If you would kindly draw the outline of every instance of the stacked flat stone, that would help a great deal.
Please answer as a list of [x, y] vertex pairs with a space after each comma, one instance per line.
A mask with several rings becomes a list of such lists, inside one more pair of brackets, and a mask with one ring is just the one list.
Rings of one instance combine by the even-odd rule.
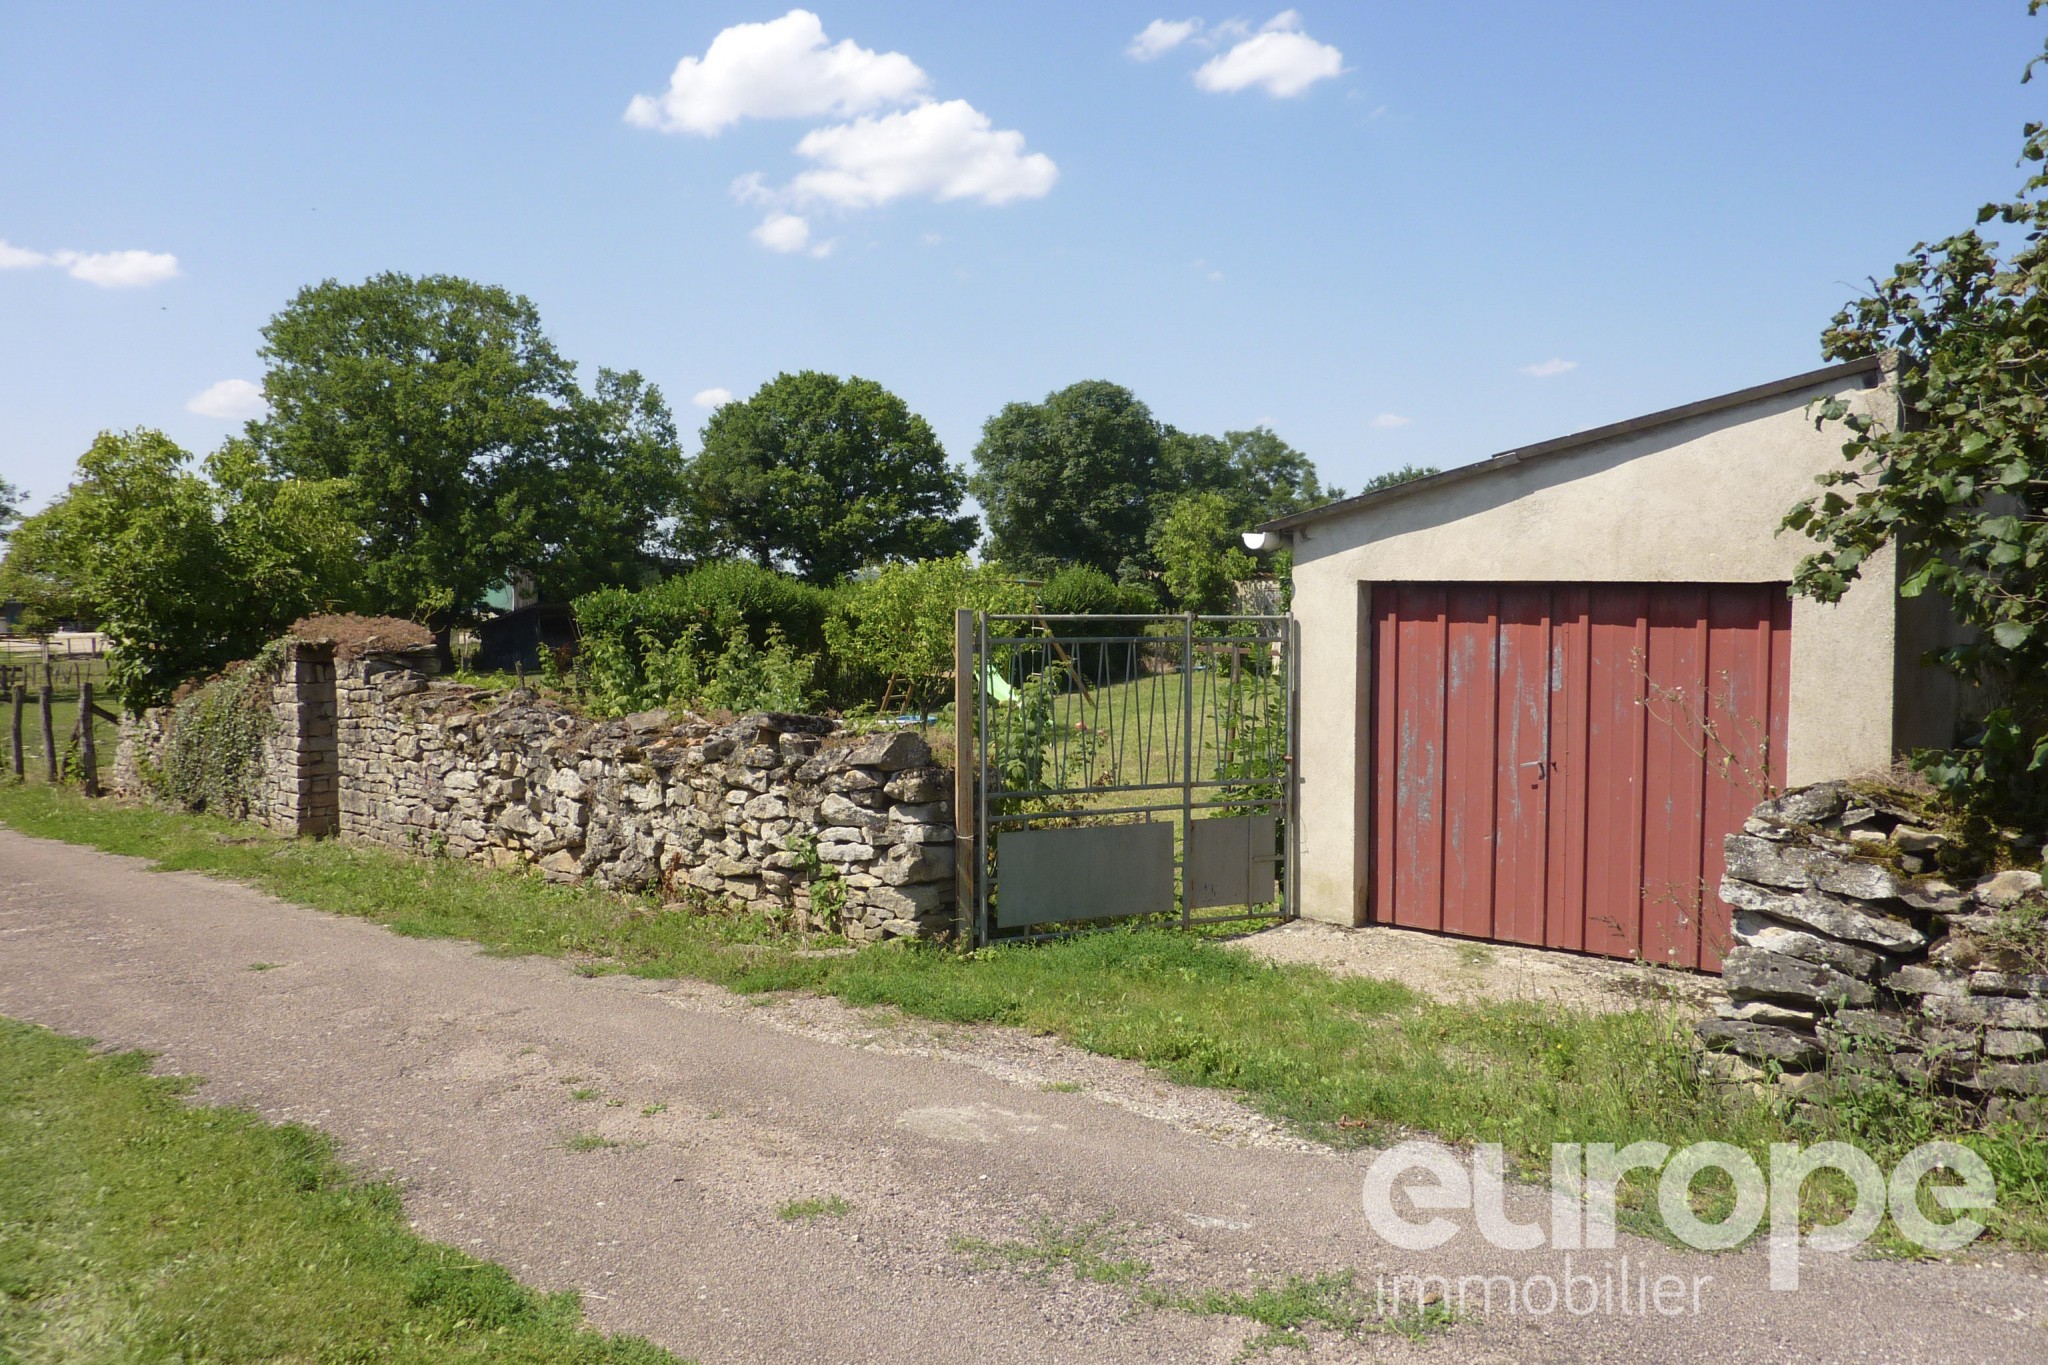
[[954, 901], [950, 771], [936, 766], [923, 738], [900, 731], [855, 738], [824, 717], [754, 713], [723, 725], [655, 710], [614, 721], [592, 721], [517, 689], [499, 694], [430, 680], [415, 660], [386, 656], [343, 662], [340, 671], [340, 830], [345, 837], [505, 866], [529, 862], [555, 881], [591, 880], [620, 890], [658, 890], [671, 900], [700, 895], [817, 924], [826, 917], [819, 880], [833, 884], [838, 928], [854, 941], [943, 935], [952, 929]]
[[[292, 642], [272, 683], [273, 726], [252, 817], [293, 834], [321, 834], [499, 866], [533, 865], [552, 880], [660, 893], [669, 902], [701, 897], [824, 927], [829, 921], [854, 942], [947, 935], [954, 927], [953, 777], [914, 733], [851, 736], [826, 717], [759, 712], [722, 725], [657, 710], [613, 721], [594, 721], [519, 688], [501, 692], [434, 681], [431, 650], [335, 658], [331, 645]], [[152, 711], [125, 724], [116, 769], [121, 791], [142, 796], [141, 758], [160, 761], [167, 712]]]
[[1994, 1115], [2048, 1112], [2048, 976], [1985, 936], [1992, 921], [2016, 901], [2043, 894], [2039, 872], [2013, 869], [1960, 888], [1930, 872], [1946, 836], [1911, 824], [1910, 812], [1841, 782], [1794, 791], [1759, 806], [1740, 834], [1728, 836], [1720, 896], [1734, 910], [1733, 943], [1723, 962], [1727, 999], [1696, 1030], [1725, 1074], [1753, 1080], [1767, 1061], [1790, 1076], [1825, 1070], [1849, 1084], [1879, 1068], [1987, 1102]]

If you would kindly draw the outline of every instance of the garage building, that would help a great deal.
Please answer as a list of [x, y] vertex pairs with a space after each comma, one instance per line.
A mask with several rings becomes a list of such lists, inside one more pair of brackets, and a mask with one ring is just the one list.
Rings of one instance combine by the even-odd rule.
[[1895, 557], [1885, 550], [1836, 606], [1788, 595], [1793, 569], [1814, 544], [1779, 523], [1841, 459], [1842, 428], [1817, 424], [1814, 401], [1840, 395], [1857, 410], [1890, 421], [1897, 405], [1879, 359], [1850, 362], [1532, 446], [1272, 522], [1295, 552], [1293, 613], [1300, 623], [1300, 902], [1304, 916], [1350, 925], [1377, 923], [1715, 970], [1728, 943], [1729, 911], [1718, 901], [1722, 840], [1771, 789], [1882, 771], [1902, 749], [1952, 742], [1960, 698], [1953, 680], [1920, 662], [1952, 629], [1938, 600], [1898, 596]]

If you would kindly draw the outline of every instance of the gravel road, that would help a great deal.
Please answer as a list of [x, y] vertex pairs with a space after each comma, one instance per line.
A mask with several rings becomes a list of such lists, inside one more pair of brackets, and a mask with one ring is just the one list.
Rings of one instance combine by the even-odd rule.
[[[955, 1243], [1029, 1238], [1038, 1220], [1111, 1225], [1162, 1286], [1242, 1289], [1257, 1280], [1351, 1269], [1367, 1287], [1392, 1274], [1564, 1276], [1563, 1252], [1492, 1250], [1469, 1228], [1434, 1252], [1400, 1253], [1376, 1237], [1359, 1209], [1367, 1153], [1338, 1153], [1295, 1138], [1221, 1095], [1169, 1086], [1140, 1069], [1002, 1030], [933, 1028], [815, 1000], [745, 1001], [701, 985], [583, 977], [557, 961], [490, 958], [459, 942], [412, 940], [224, 883], [0, 830], [0, 1013], [160, 1056], [159, 1069], [205, 1077], [196, 1098], [327, 1129], [353, 1164], [396, 1180], [419, 1232], [501, 1262], [538, 1287], [579, 1289], [597, 1326], [641, 1333], [702, 1362], [1231, 1361], [1258, 1328], [1242, 1319], [1137, 1307], [1127, 1289], [980, 1266]], [[1625, 1236], [1616, 1251], [1574, 1255], [1573, 1273], [1618, 1269], [1701, 1282], [1698, 1314], [1478, 1312], [1428, 1340], [1323, 1338], [1274, 1359], [1612, 1362], [2048, 1360], [2048, 1279], [2039, 1260], [1994, 1252], [1964, 1264], [1913, 1264], [1808, 1253], [1799, 1291], [1770, 1293], [1760, 1251], [1708, 1257]], [[847, 1215], [784, 1222], [785, 1201], [837, 1196]], [[1534, 1191], [1510, 1190], [1510, 1214], [1531, 1217], [1542, 1203]], [[570, 1151], [576, 1134], [599, 1134], [616, 1146]]]

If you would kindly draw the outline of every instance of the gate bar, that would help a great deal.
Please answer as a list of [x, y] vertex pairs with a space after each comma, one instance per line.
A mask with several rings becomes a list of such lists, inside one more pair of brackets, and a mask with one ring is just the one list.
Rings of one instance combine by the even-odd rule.
[[977, 947], [974, 922], [977, 904], [978, 869], [976, 863], [980, 825], [975, 819], [978, 765], [973, 703], [977, 692], [974, 612], [959, 608], [955, 621], [955, 778], [953, 807], [955, 834], [956, 943], [963, 948]]

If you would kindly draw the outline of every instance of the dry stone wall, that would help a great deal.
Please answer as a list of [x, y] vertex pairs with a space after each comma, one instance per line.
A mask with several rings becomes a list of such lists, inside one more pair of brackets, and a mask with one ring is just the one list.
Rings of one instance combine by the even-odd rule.
[[1724, 960], [1725, 1001], [1696, 1027], [1705, 1046], [1726, 1057], [1723, 1069], [1744, 1077], [1821, 1073], [1850, 1086], [1881, 1072], [1984, 1101], [1990, 1113], [2048, 1117], [2048, 975], [2039, 952], [2016, 942], [2013, 928], [2044, 893], [2039, 872], [2013, 869], [1960, 886], [1933, 873], [1947, 837], [1913, 823], [1910, 811], [1840, 782], [1793, 792], [1763, 804], [1727, 844], [1721, 898], [1734, 910], [1733, 946]]
[[[257, 818], [294, 833], [338, 833], [346, 839], [505, 867], [531, 864], [551, 879], [658, 893], [668, 901], [709, 898], [840, 931], [857, 942], [948, 934], [955, 914], [951, 778], [918, 735], [899, 732], [853, 737], [821, 717], [762, 712], [722, 724], [658, 711], [602, 722], [544, 701], [530, 690], [491, 691], [433, 680], [431, 652], [379, 653], [335, 659], [330, 645], [295, 644], [272, 695], [277, 716]], [[125, 790], [143, 795], [140, 761], [162, 749], [163, 716], [154, 712], [125, 727], [118, 768]]]
[[[226, 812], [295, 836], [333, 834], [338, 826], [338, 777], [334, 649], [330, 644], [287, 639], [275, 660], [262, 664], [267, 675], [259, 684], [267, 701], [267, 722], [256, 770], [243, 785], [248, 808]], [[113, 790], [137, 796], [154, 795], [143, 766], [161, 768], [174, 708], [164, 707], [124, 717], [112, 775]]]

